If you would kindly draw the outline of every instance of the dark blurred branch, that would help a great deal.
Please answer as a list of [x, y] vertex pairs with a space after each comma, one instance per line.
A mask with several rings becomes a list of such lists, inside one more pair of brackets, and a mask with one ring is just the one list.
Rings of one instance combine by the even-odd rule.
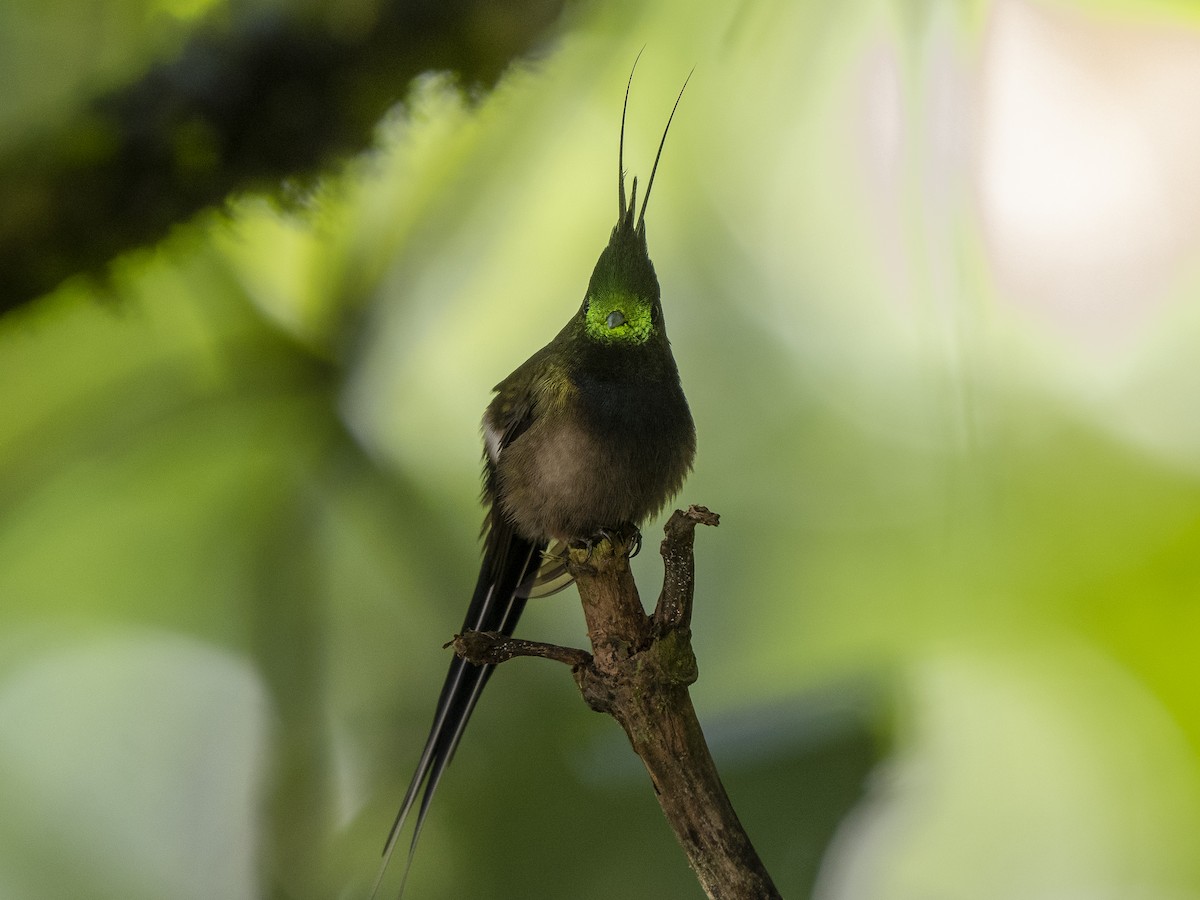
[[209, 25], [194, 35], [177, 58], [148, 70], [141, 79], [91, 103], [87, 110], [58, 131], [33, 137], [0, 160], [0, 313], [51, 290], [71, 275], [97, 272], [115, 255], [163, 237], [169, 227], [241, 190], [278, 193], [283, 180], [305, 179], [370, 144], [375, 123], [404, 94], [412, 77], [429, 70], [453, 70], [468, 84], [491, 85], [513, 57], [529, 50], [562, 10], [562, 0], [519, 0], [499, 4], [484, 0], [379, 0], [377, 7], [355, 3], [352, 24], [338, 3], [248, 9], [229, 26]]
[[456, 651], [472, 662], [493, 663], [519, 655], [535, 655], [569, 662], [586, 701], [593, 709], [611, 714], [621, 724], [648, 772], [660, 804], [706, 894], [714, 900], [771, 900], [780, 896], [737, 817], [722, 784], [690, 700], [688, 686], [697, 679], [697, 667], [689, 639], [694, 580], [693, 540], [696, 524], [717, 525], [718, 516], [695, 505], [686, 512], [676, 511], [668, 522], [662, 548], [666, 568], [663, 588], [654, 616], [646, 616], [628, 563], [631, 540], [606, 541], [591, 550], [572, 550], [568, 566], [578, 585], [594, 654], [528, 642], [513, 642], [498, 635], [467, 634], [455, 640]]

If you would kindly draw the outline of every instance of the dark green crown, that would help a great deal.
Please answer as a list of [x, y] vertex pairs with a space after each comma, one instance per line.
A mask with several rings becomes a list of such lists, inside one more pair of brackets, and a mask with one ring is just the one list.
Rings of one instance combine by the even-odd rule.
[[660, 289], [653, 265], [649, 257], [644, 220], [639, 218], [636, 224], [634, 218], [637, 182], [635, 177], [632, 187], [632, 199], [628, 206], [624, 205], [624, 190], [621, 191], [622, 215], [612, 230], [608, 244], [600, 255], [589, 282], [588, 296], [615, 291], [658, 301], [660, 297]]

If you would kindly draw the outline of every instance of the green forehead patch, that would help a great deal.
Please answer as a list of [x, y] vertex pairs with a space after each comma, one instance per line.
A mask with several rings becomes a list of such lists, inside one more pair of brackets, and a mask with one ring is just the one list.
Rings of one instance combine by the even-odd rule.
[[607, 343], [627, 343], [638, 344], [645, 343], [653, 333], [652, 310], [650, 302], [630, 294], [617, 292], [610, 292], [589, 298], [586, 314], [586, 331], [592, 338]]

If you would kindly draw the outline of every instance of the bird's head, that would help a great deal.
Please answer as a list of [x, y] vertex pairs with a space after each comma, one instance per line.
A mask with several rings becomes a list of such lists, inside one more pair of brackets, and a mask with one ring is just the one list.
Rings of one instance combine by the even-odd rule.
[[662, 315], [659, 284], [648, 253], [644, 216], [669, 128], [683, 91], [682, 87], [663, 133], [640, 211], [635, 219], [638, 179], [633, 179], [630, 198], [626, 202], [623, 140], [629, 89], [627, 85], [621, 125], [618, 163], [619, 171], [619, 215], [607, 245], [599, 257], [590, 280], [582, 311], [586, 335], [603, 345], [642, 345], [662, 332]]
[[[644, 222], [640, 220], [635, 224], [632, 202], [612, 230], [608, 244], [601, 253], [590, 279], [583, 312], [588, 335], [603, 343], [641, 344], [650, 339], [661, 319], [660, 288], [648, 252]], [[637, 182], [634, 178], [632, 195], [636, 199]]]

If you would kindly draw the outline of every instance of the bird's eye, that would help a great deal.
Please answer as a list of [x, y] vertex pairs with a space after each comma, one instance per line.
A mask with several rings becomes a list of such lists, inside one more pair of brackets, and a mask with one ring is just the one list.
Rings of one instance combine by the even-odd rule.
[[621, 325], [625, 324], [626, 320], [622, 312], [618, 310], [611, 311], [606, 319], [607, 326], [611, 329], [615, 328]]

